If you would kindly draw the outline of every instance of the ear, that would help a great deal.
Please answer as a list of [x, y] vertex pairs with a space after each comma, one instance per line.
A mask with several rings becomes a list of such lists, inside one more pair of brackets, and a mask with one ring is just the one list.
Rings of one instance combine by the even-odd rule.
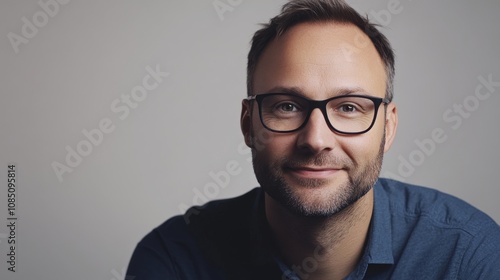
[[387, 152], [392, 145], [393, 141], [394, 141], [397, 129], [398, 123], [398, 119], [397, 108], [395, 104], [391, 102], [387, 105], [386, 122], [385, 141], [384, 152]]
[[251, 103], [246, 100], [242, 100], [242, 106], [240, 120], [240, 125], [242, 133], [243, 134], [246, 145], [251, 148], [253, 147], [252, 134], [252, 116], [251, 111], [252, 109], [250, 104]]

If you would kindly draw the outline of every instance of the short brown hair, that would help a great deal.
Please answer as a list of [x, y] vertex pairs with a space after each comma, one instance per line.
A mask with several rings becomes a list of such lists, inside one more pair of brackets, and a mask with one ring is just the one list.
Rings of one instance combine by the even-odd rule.
[[377, 29], [377, 25], [370, 22], [367, 17], [363, 17], [343, 0], [291, 0], [283, 6], [280, 14], [273, 18], [259, 30], [254, 34], [251, 44], [251, 48], [248, 55], [247, 76], [247, 94], [252, 96], [253, 88], [253, 79], [257, 63], [262, 53], [271, 41], [280, 36], [292, 27], [300, 23], [330, 21], [342, 23], [349, 23], [353, 24], [363, 31], [370, 39], [384, 63], [387, 77], [386, 97], [390, 102], [393, 97], [393, 83], [395, 71], [394, 62], [395, 62], [394, 53], [387, 38]]

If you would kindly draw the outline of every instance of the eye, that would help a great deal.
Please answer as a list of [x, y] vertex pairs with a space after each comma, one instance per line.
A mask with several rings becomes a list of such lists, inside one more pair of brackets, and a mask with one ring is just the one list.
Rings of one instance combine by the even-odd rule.
[[355, 105], [349, 104], [344, 104], [340, 106], [339, 105], [338, 110], [341, 112], [345, 113], [349, 113], [356, 112], [357, 111], [357, 107]]
[[295, 104], [288, 102], [284, 103], [281, 103], [276, 106], [278, 110], [286, 112], [295, 112], [299, 110], [299, 109]]

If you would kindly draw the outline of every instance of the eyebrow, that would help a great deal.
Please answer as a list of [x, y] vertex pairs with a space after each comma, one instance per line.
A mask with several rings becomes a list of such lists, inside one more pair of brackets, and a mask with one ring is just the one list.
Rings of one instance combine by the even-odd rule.
[[[360, 87], [354, 87], [350, 88], [348, 87], [344, 87], [342, 88], [338, 88], [333, 90], [330, 97], [346, 95], [354, 94], [363, 95], [370, 95], [367, 91]], [[298, 87], [288, 87], [278, 86], [273, 88], [263, 93], [284, 93], [296, 95], [304, 97], [307, 97], [304, 90], [302, 88]]]

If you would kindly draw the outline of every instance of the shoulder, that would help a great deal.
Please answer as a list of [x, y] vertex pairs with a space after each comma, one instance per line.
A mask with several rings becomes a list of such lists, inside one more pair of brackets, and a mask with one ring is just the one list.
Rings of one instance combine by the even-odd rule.
[[252, 211], [252, 207], [260, 193], [260, 189], [256, 188], [240, 196], [233, 198], [212, 201], [200, 206], [194, 206], [187, 210], [185, 214], [172, 217], [156, 228], [145, 237], [141, 242], [146, 242], [153, 239], [163, 242], [183, 243], [192, 242], [193, 236], [200, 227], [208, 227], [221, 230], [232, 221], [232, 225], [236, 224], [235, 221], [242, 220], [243, 217], [251, 215]]
[[[413, 262], [418, 258], [421, 263], [425, 263], [430, 267], [437, 267], [437, 263], [442, 263], [443, 270], [446, 275], [454, 275], [461, 279], [491, 279], [492, 275], [500, 276], [500, 228], [496, 222], [486, 214], [464, 201], [451, 195], [433, 189], [381, 178], [375, 187], [375, 205], [379, 204], [380, 215], [388, 215], [392, 234], [394, 255], [400, 263]], [[411, 254], [404, 253], [411, 250]]]
[[388, 199], [390, 208], [398, 211], [409, 217], [425, 217], [431, 220], [437, 225], [455, 227], [459, 227], [472, 233], [477, 231], [489, 225], [499, 227], [488, 215], [466, 202], [456, 197], [431, 188], [405, 183], [389, 179], [379, 179], [378, 191], [383, 193]]
[[130, 262], [128, 274], [146, 279], [163, 279], [170, 277], [169, 279], [223, 279], [221, 271], [205, 252], [206, 246], [216, 246], [212, 242], [214, 238], [223, 240], [227, 227], [238, 224], [234, 219], [241, 219], [240, 215], [245, 212], [251, 212], [251, 205], [260, 192], [255, 189], [239, 197], [228, 199], [212, 201], [202, 206], [195, 206], [189, 209], [185, 214], [172, 217], [148, 233], [137, 245]]
[[211, 201], [201, 206], [195, 206], [189, 209], [183, 216], [184, 222], [189, 225], [193, 223], [197, 224], [210, 221], [210, 223], [223, 222], [233, 219], [237, 219], [241, 220], [242, 218], [252, 214], [252, 211], [259, 198], [262, 194], [261, 188], [254, 188], [254, 189], [240, 196], [234, 198]]

